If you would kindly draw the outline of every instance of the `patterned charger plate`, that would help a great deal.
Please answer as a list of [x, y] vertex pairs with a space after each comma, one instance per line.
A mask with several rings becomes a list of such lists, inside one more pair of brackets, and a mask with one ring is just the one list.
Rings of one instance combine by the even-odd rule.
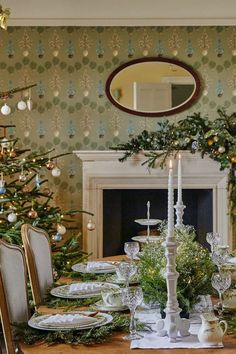
[[101, 290], [115, 288], [119, 288], [119, 286], [114, 284], [109, 283], [95, 282], [82, 282], [78, 284], [97, 284], [101, 285], [101, 288], [96, 291], [92, 291], [88, 290], [79, 291], [76, 293], [71, 293], [69, 292], [71, 284], [59, 286], [59, 287], [54, 288], [50, 291], [51, 295], [61, 298], [75, 299], [84, 298], [97, 297], [101, 295]]
[[[97, 322], [88, 324], [87, 325], [78, 323], [73, 323], [64, 324], [60, 323], [51, 325], [40, 325], [40, 321], [41, 322], [54, 315], [50, 314], [38, 316], [34, 316], [28, 321], [28, 325], [33, 328], [43, 330], [55, 331], [62, 330], [76, 329], [77, 330], [90, 329], [90, 328], [102, 326], [111, 322], [113, 318], [111, 315], [104, 313], [97, 313], [93, 318], [97, 318]], [[86, 316], [93, 314], [93, 312], [89, 311], [82, 311], [84, 312], [70, 313], [62, 314], [64, 315], [69, 314], [67, 315], [76, 314], [82, 314]]]

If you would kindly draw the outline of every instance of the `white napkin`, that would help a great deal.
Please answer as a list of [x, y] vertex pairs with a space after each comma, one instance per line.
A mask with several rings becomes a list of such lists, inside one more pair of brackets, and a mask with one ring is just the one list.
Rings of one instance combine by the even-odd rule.
[[236, 257], [230, 257], [227, 259], [227, 263], [234, 264], [236, 264]]
[[80, 282], [82, 283], [72, 283], [69, 288], [69, 294], [75, 294], [92, 293], [98, 293], [104, 286], [103, 284], [95, 283], [84, 283]]
[[55, 314], [57, 315], [52, 315], [43, 320], [38, 323], [40, 326], [44, 326], [61, 325], [61, 326], [66, 325], [83, 325], [92, 324], [97, 322], [97, 318], [85, 316], [86, 315], [74, 314]]
[[111, 263], [105, 262], [98, 262], [94, 261], [93, 263], [92, 261], [87, 263], [87, 270], [90, 271], [100, 270], [104, 269], [104, 270], [113, 268], [113, 265]]

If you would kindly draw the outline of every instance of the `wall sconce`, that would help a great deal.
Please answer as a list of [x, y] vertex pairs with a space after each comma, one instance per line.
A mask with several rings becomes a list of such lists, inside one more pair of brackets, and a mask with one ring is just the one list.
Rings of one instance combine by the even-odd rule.
[[7, 19], [9, 18], [10, 14], [10, 10], [11, 9], [7, 8], [3, 10], [2, 5], [0, 5], [0, 27], [5, 30], [7, 29]]

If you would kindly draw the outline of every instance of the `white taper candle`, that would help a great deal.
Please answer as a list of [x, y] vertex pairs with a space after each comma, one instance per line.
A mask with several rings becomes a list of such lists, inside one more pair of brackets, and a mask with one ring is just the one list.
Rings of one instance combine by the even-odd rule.
[[182, 158], [180, 153], [179, 152], [178, 159], [178, 194], [177, 203], [182, 203]]
[[170, 160], [169, 163], [169, 170], [168, 189], [168, 231], [167, 238], [171, 237], [171, 238], [173, 237], [174, 225], [174, 204], [173, 185], [173, 169], [172, 160]]

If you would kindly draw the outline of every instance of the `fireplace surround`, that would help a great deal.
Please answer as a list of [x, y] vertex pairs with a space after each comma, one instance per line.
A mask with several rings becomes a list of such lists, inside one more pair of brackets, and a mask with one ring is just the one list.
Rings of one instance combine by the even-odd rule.
[[[161, 169], [160, 167], [152, 169], [148, 169], [146, 165], [142, 165], [146, 157], [142, 154], [135, 155], [131, 157], [123, 163], [119, 162], [119, 158], [123, 156], [123, 152], [105, 151], [73, 151], [82, 160], [82, 179], [83, 209], [95, 213], [94, 220], [97, 227], [92, 231], [88, 231], [86, 226], [90, 217], [86, 214], [83, 215], [83, 247], [85, 251], [92, 254], [91, 258], [94, 259], [103, 256], [103, 191], [107, 189], [167, 189], [168, 177], [168, 168]], [[193, 154], [187, 151], [182, 151], [183, 189], [212, 189], [213, 219], [213, 231], [219, 232], [222, 238], [222, 242], [229, 245], [232, 250], [233, 245], [232, 232], [228, 213], [227, 170], [220, 171], [218, 163], [207, 157], [202, 158], [199, 153]], [[174, 188], [177, 188], [177, 161], [174, 161]]]

